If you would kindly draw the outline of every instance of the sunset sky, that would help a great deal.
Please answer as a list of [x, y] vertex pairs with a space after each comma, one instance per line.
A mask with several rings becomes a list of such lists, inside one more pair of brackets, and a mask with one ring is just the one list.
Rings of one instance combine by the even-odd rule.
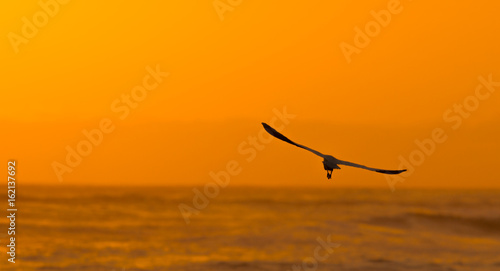
[[[17, 160], [19, 183], [28, 184], [65, 185], [203, 185], [212, 180], [211, 174], [232, 168], [231, 185], [322, 186], [388, 187], [385, 175], [347, 167], [334, 171], [332, 180], [327, 180], [320, 157], [277, 140], [268, 141], [260, 122], [274, 123], [292, 140], [344, 160], [386, 169], [409, 168], [395, 188], [500, 188], [499, 156], [500, 150], [500, 58], [499, 18], [500, 2], [490, 1], [449, 3], [432, 1], [327, 1], [308, 3], [301, 1], [274, 2], [255, 0], [118, 2], [41, 0], [1, 3], [0, 28], [3, 38], [0, 44], [1, 78], [0, 123], [2, 127], [0, 146], [2, 161]], [[68, 166], [67, 154], [79, 146], [87, 153]], [[85, 134], [94, 135], [92, 144]], [[356, 51], [345, 53], [346, 46]]]

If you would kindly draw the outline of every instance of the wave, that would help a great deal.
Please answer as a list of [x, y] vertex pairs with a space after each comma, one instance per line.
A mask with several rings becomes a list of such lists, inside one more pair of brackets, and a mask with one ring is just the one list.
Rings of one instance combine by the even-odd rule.
[[380, 216], [372, 217], [364, 223], [374, 224], [391, 227], [405, 228], [412, 227], [428, 227], [437, 230], [445, 230], [448, 232], [475, 233], [479, 233], [500, 235], [500, 217], [482, 217], [462, 216], [455, 214], [434, 213], [424, 212], [409, 212], [394, 216]]

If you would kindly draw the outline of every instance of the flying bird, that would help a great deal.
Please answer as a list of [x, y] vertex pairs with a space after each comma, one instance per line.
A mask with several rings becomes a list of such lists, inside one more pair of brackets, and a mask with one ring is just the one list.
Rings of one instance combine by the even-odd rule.
[[339, 165], [343, 165], [360, 168], [385, 174], [399, 174], [406, 171], [406, 169], [400, 170], [386, 170], [368, 167], [363, 165], [337, 159], [330, 155], [325, 155], [317, 151], [302, 145], [296, 143], [286, 137], [267, 124], [266, 123], [262, 123], [266, 131], [273, 136], [281, 140], [296, 146], [303, 149], [307, 150], [323, 158], [323, 162], [324, 168], [327, 172], [327, 178], [331, 180], [333, 169], [340, 169]]

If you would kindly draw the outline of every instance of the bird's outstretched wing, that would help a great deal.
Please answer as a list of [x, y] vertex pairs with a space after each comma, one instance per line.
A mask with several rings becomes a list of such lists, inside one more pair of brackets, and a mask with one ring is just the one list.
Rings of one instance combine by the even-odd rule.
[[262, 123], [262, 124], [267, 132], [273, 136], [281, 140], [291, 144], [309, 151], [319, 156], [324, 158], [326, 156], [321, 153], [317, 151], [302, 145], [296, 143], [286, 137], [267, 124], [266, 123]]
[[341, 165], [345, 165], [355, 167], [373, 171], [380, 173], [387, 174], [399, 174], [408, 170], [405, 169], [403, 170], [387, 170], [372, 168], [361, 165], [354, 163], [349, 162], [340, 160], [338, 160], [337, 163]]

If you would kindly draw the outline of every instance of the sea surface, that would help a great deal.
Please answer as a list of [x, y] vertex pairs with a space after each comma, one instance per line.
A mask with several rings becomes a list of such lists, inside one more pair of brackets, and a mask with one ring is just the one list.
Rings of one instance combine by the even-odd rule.
[[[7, 219], [5, 214], [0, 220], [1, 253], [0, 270], [86, 270], [93, 271], [172, 270], [200, 271], [249, 270], [384, 270], [500, 270], [500, 190], [398, 190], [393, 193], [388, 189], [288, 188], [270, 188], [230, 187], [222, 189], [205, 200], [197, 198], [196, 209], [193, 203], [193, 187], [56, 187], [22, 186], [17, 189], [16, 264], [7, 262]], [[192, 212], [187, 224], [179, 208], [180, 204]], [[1, 199], [7, 209], [7, 201], [4, 195]]]

